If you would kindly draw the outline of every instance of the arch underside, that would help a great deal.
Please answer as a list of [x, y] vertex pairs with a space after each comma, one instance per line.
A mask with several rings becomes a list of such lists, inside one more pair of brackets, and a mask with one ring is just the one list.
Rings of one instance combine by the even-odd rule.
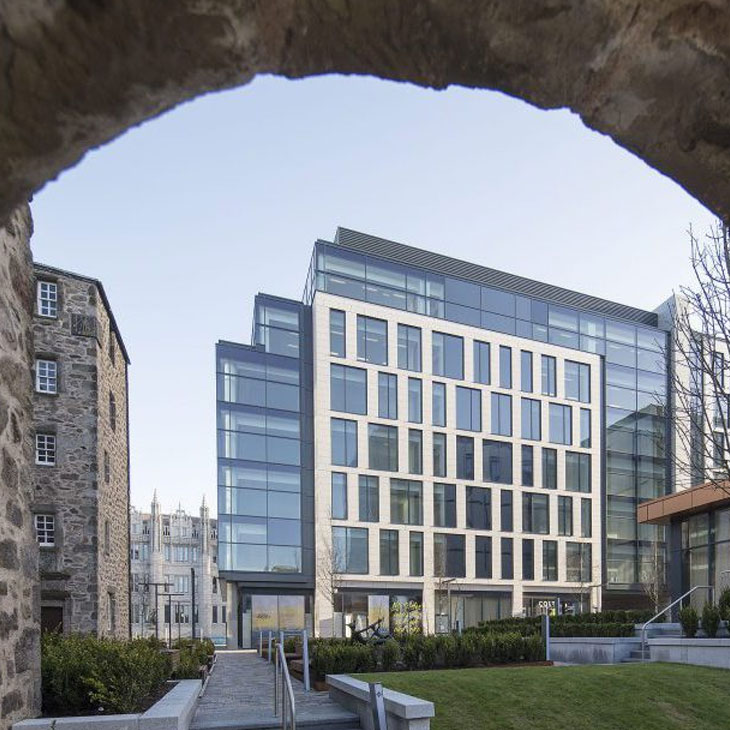
[[605, 134], [671, 178], [722, 218], [730, 218], [730, 9], [722, 1], [638, 0], [257, 0], [177, 0], [173, 3], [144, 0], [25, 0], [21, 3], [0, 0], [0, 214], [2, 218], [63, 170], [76, 164], [88, 150], [110, 141], [129, 128], [203, 93], [246, 84], [257, 74], [270, 73], [296, 78], [327, 73], [365, 74], [439, 89], [452, 85], [499, 90], [542, 108], [571, 108], [591, 128]]

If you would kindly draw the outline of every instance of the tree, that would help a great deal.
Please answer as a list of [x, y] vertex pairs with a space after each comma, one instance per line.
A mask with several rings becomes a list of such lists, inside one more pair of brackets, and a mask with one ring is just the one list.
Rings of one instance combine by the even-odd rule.
[[[322, 530], [316, 552], [316, 582], [317, 590], [332, 609], [332, 635], [344, 635], [344, 626], [340, 626], [338, 631], [335, 631], [334, 616], [336, 612], [337, 600], [342, 582], [344, 556], [340, 547], [336, 545], [331, 531]], [[339, 613], [343, 613], [341, 604]]]
[[730, 446], [729, 398], [730, 392], [730, 262], [730, 238], [726, 225], [718, 224], [701, 240], [690, 228], [691, 260], [694, 281], [692, 286], [682, 287], [670, 306], [673, 327], [671, 345], [675, 366], [670, 380], [674, 401], [669, 413], [676, 438], [673, 451], [677, 487], [688, 487], [708, 483], [730, 493], [727, 453]]
[[666, 564], [664, 558], [664, 548], [656, 539], [652, 544], [653, 552], [651, 562], [643, 561], [641, 566], [640, 581], [642, 589], [654, 612], [658, 613], [667, 603], [670, 594], [666, 580]]

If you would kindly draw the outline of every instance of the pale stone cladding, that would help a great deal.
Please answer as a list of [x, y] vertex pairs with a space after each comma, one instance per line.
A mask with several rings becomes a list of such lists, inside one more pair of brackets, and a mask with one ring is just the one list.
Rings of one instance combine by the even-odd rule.
[[[171, 513], [163, 513], [155, 492], [149, 513], [132, 508], [131, 516], [132, 636], [157, 636], [165, 640], [191, 636], [193, 632], [193, 605], [195, 605], [195, 637], [210, 638], [217, 644], [225, 644], [227, 624], [226, 582], [219, 579], [217, 559], [217, 519], [210, 519], [210, 512], [204, 498], [198, 516], [190, 515], [180, 508]], [[195, 579], [195, 592], [193, 597], [193, 570]]]
[[[464, 626], [464, 607], [453, 596], [502, 595], [500, 615], [523, 615], [530, 604], [533, 612], [549, 607], [553, 596], [573, 597], [586, 610], [601, 609], [602, 552], [601, 437], [602, 364], [598, 355], [350, 299], [316, 291], [313, 302], [314, 366], [315, 514], [318, 579], [315, 607], [315, 627], [321, 634], [340, 623], [328, 594], [333, 580], [320, 580], [332, 558], [332, 527], [364, 528], [368, 530], [368, 573], [362, 576], [335, 571], [338, 593], [361, 590], [365, 594], [409, 594], [422, 591], [424, 629], [428, 631], [444, 630], [444, 608], [437, 618], [436, 591], [442, 597], [451, 592], [453, 616]], [[340, 364], [367, 370], [367, 416], [331, 410], [330, 395], [331, 364]], [[394, 478], [422, 481], [422, 524], [392, 524], [389, 481]], [[368, 423], [398, 426], [398, 472], [374, 471], [368, 468]], [[388, 365], [372, 365], [357, 358], [357, 315], [387, 320]], [[450, 582], [434, 574], [434, 533], [465, 535], [465, 575]], [[432, 341], [434, 331], [463, 338], [464, 380], [456, 380], [432, 373]], [[482, 438], [512, 443], [512, 479], [510, 485], [483, 481]], [[331, 455], [331, 418], [357, 421], [358, 467], [333, 466]], [[481, 432], [456, 430], [455, 389], [457, 385], [481, 391]], [[482, 531], [466, 528], [466, 486], [491, 487], [491, 530]], [[421, 373], [397, 368], [398, 323], [421, 329]], [[456, 484], [456, 528], [434, 526], [433, 482]], [[523, 528], [523, 496], [533, 494], [549, 496], [549, 533], [538, 535]], [[592, 467], [589, 492], [567, 491], [565, 478], [566, 452], [589, 453]], [[370, 474], [379, 478], [379, 522], [363, 522], [358, 519], [359, 476]], [[590, 366], [590, 403], [565, 398], [565, 364], [567, 360]], [[490, 399], [494, 391], [512, 396], [512, 436], [492, 435]], [[550, 403], [572, 407], [572, 446], [550, 442]], [[397, 420], [378, 418], [378, 373], [397, 375]], [[380, 530], [398, 530], [399, 560], [397, 575], [380, 575]], [[591, 558], [590, 575], [568, 581], [566, 551], [569, 543], [590, 543]], [[522, 396], [541, 401], [541, 440], [522, 439], [521, 404]], [[474, 438], [474, 480], [456, 479], [456, 435]], [[333, 308], [345, 312], [346, 358], [330, 355], [330, 312]], [[331, 488], [333, 472], [347, 474], [347, 519], [332, 519]], [[473, 341], [490, 343], [491, 385], [474, 382]], [[491, 579], [475, 577], [475, 536], [491, 537]], [[408, 473], [408, 429], [423, 431], [423, 474]], [[434, 430], [447, 435], [447, 476], [434, 477], [431, 440]], [[446, 383], [446, 427], [432, 427], [432, 382]], [[422, 423], [408, 422], [408, 377], [422, 380]], [[409, 576], [409, 532], [423, 532], [423, 576]], [[545, 448], [557, 450], [557, 489], [543, 489], [541, 452]], [[557, 396], [543, 395], [541, 385], [541, 355], [555, 357]], [[557, 542], [557, 579], [543, 580], [543, 541]], [[521, 478], [521, 445], [534, 447], [534, 486], [524, 487]], [[500, 346], [511, 347], [511, 388], [499, 388]], [[513, 530], [500, 531], [501, 491], [512, 493]], [[534, 540], [534, 580], [523, 580], [522, 540]], [[501, 577], [501, 538], [512, 538], [513, 578]], [[521, 392], [521, 353], [532, 352], [532, 392]], [[558, 497], [572, 497], [572, 525], [559, 531]], [[581, 410], [589, 410], [592, 436], [589, 449], [580, 447]], [[591, 530], [582, 527], [581, 501], [590, 499]], [[542, 606], [533, 605], [538, 599], [547, 602]]]
[[38, 553], [32, 523], [32, 401], [31, 374], [33, 354], [32, 331], [33, 276], [29, 243], [32, 230], [32, 220], [28, 206], [22, 206], [10, 216], [0, 231], [0, 730], [7, 730], [14, 722], [37, 715], [40, 710], [40, 679]]
[[[36, 263], [34, 410], [36, 449], [34, 512], [37, 537], [40, 545], [41, 617], [44, 628], [62, 627], [63, 631], [122, 637], [129, 636], [129, 447], [127, 391], [129, 359], [101, 283], [97, 280]], [[49, 458], [46, 447], [48, 438], [55, 453]]]

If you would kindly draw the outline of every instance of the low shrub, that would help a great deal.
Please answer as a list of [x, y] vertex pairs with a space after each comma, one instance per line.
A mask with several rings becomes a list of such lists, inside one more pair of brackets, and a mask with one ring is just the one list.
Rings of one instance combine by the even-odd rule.
[[699, 624], [698, 615], [695, 609], [691, 606], [687, 606], [680, 609], [679, 614], [679, 619], [684, 636], [688, 638], [691, 638], [695, 636], [697, 632]]
[[286, 637], [284, 640], [284, 650], [285, 654], [292, 654], [296, 653], [297, 647], [297, 639], [294, 637]]
[[200, 668], [207, 664], [208, 656], [214, 652], [214, 646], [209, 639], [197, 640], [199, 639], [180, 639], [173, 643], [173, 648], [179, 649], [180, 653], [178, 664], [174, 672], [174, 678], [179, 679], [196, 679], [200, 677]]
[[701, 621], [703, 630], [708, 637], [713, 638], [715, 637], [719, 628], [721, 619], [720, 615], [720, 611], [718, 607], [710, 603], [706, 603], [703, 608]]
[[386, 672], [395, 670], [401, 658], [401, 644], [397, 641], [392, 639], [386, 641], [381, 648], [381, 669]]
[[128, 640], [104, 639], [88, 636], [47, 633], [42, 636], [41, 647], [42, 700], [44, 713], [48, 715], [72, 715], [104, 713], [131, 713], [139, 710], [144, 700], [158, 690], [170, 674], [170, 662], [168, 657], [160, 652], [156, 640], [140, 639]]
[[725, 621], [730, 621], [730, 587], [726, 587], [721, 593], [719, 597], [718, 603], [718, 607], [720, 612], [721, 619]]

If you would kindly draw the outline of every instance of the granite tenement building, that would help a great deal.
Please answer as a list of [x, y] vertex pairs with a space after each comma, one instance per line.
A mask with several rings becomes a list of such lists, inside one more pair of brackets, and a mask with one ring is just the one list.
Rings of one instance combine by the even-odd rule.
[[130, 633], [129, 600], [129, 447], [127, 393], [129, 358], [102, 285], [98, 280], [44, 265], [34, 265], [36, 294], [34, 313], [34, 397], [35, 490], [32, 509], [36, 535], [40, 550], [41, 628], [124, 637]]
[[219, 643], [225, 643], [227, 618], [225, 600], [225, 586], [219, 582], [217, 559], [217, 521], [211, 517], [204, 498], [198, 517], [190, 515], [180, 508], [173, 512], [163, 514], [155, 491], [149, 513], [131, 509], [131, 564], [132, 578], [131, 619], [133, 636], [149, 636], [156, 635], [165, 640], [192, 636], [210, 638]]

